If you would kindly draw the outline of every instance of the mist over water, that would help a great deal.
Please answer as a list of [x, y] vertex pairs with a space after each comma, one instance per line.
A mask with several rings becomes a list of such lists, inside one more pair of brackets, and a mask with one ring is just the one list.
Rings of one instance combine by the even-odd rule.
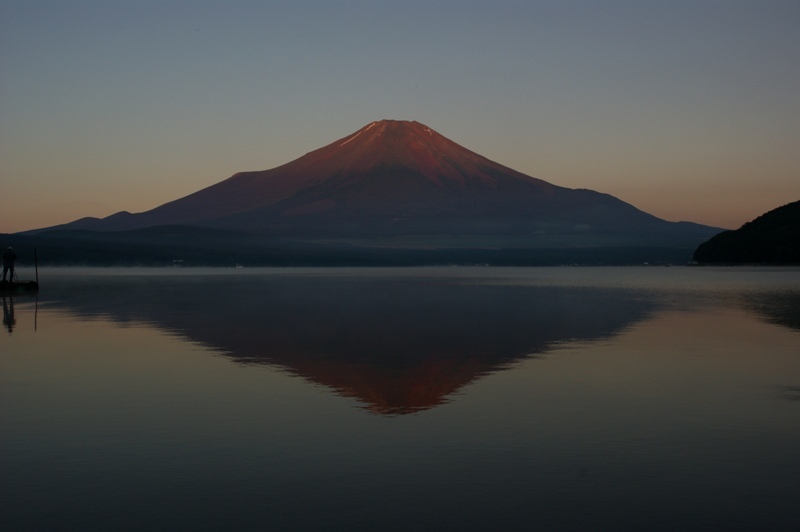
[[0, 469], [0, 525], [4, 530], [191, 529], [409, 530], [414, 529], [791, 529], [800, 525], [797, 446], [800, 441], [800, 286], [798, 269], [659, 268], [531, 268], [44, 270], [39, 298], [4, 298], [4, 331], [0, 333]]

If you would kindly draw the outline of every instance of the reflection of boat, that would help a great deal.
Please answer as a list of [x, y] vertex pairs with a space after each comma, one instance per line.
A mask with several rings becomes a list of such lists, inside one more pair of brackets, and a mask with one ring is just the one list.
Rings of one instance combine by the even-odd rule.
[[12, 282], [6, 281], [0, 281], [0, 293], [4, 294], [8, 294], [29, 293], [38, 291], [39, 287], [38, 283], [35, 281], [16, 281]]

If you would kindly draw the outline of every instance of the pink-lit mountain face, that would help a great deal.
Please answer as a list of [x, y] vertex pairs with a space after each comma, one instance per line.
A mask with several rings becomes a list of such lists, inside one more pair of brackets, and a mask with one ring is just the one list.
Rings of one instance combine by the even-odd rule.
[[103, 220], [84, 219], [67, 226], [73, 228], [105, 231], [134, 229], [165, 225], [187, 225], [248, 231], [272, 235], [304, 238], [423, 235], [545, 235], [552, 240], [576, 235], [584, 240], [591, 234], [638, 234], [671, 232], [678, 224], [665, 222], [611, 196], [587, 190], [568, 189], [522, 174], [470, 151], [418, 122], [383, 120], [369, 124], [351, 134], [284, 165], [270, 170], [240, 173], [203, 190], [140, 214], [119, 213]]

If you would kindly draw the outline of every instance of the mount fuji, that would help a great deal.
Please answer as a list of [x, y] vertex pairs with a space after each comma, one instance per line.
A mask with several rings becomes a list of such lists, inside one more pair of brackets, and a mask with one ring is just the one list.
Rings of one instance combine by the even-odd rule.
[[[454, 261], [453, 252], [468, 262], [484, 260], [473, 252], [484, 249], [486, 259], [502, 250], [525, 250], [527, 257], [538, 250], [571, 250], [581, 256], [600, 250], [606, 258], [614, 250], [670, 249], [689, 259], [696, 246], [721, 230], [688, 222], [669, 222], [644, 212], [612, 196], [590, 190], [565, 188], [518, 172], [468, 150], [419, 122], [380, 120], [279, 167], [264, 171], [242, 172], [202, 190], [139, 214], [121, 212], [105, 218], [84, 218], [68, 224], [27, 232], [42, 237], [87, 239], [98, 243], [130, 240], [157, 245], [167, 237], [187, 247], [192, 239], [200, 257], [203, 243], [268, 263], [277, 245], [304, 248], [303, 256], [313, 262], [314, 248], [324, 254], [333, 250], [345, 263], [348, 249], [354, 253], [429, 251], [423, 262]], [[610, 257], [602, 262], [621, 262]]]

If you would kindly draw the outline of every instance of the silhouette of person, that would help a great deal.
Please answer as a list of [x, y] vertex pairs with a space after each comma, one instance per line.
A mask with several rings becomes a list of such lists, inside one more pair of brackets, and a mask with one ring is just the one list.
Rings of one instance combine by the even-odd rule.
[[14, 264], [17, 256], [14, 252], [12, 247], [9, 247], [3, 254], [3, 269], [2, 280], [5, 281], [7, 273], [10, 271], [9, 281], [13, 283], [15, 273]]
[[14, 314], [14, 305], [13, 298], [10, 298], [10, 308], [8, 304], [5, 297], [3, 297], [3, 325], [7, 327], [10, 335], [13, 331], [13, 328], [16, 323], [16, 320]]

